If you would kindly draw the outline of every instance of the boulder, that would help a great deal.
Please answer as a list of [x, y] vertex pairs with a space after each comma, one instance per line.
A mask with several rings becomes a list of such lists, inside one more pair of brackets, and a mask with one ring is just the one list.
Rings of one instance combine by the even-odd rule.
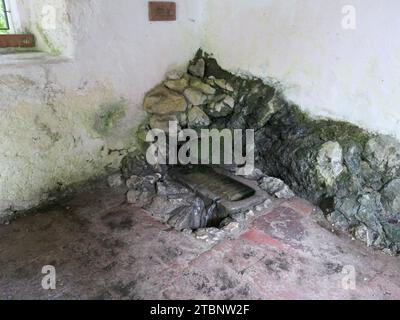
[[149, 120], [149, 124], [152, 129], [159, 129], [167, 133], [169, 133], [169, 128], [170, 122], [174, 122], [177, 126], [177, 130], [180, 130], [180, 122], [177, 115], [152, 115]]
[[382, 191], [382, 201], [384, 206], [386, 210], [391, 216], [393, 218], [400, 220], [400, 178], [398, 178], [391, 181], [391, 182], [386, 185]]
[[331, 219], [334, 224], [338, 223], [343, 227], [340, 229], [345, 229], [350, 230], [352, 226], [357, 225], [358, 221], [355, 216], [359, 209], [360, 205], [357, 199], [357, 196], [349, 196], [342, 198], [335, 198], [336, 203], [332, 205], [337, 209], [332, 213]]
[[109, 187], [114, 188], [121, 187], [119, 186], [123, 185], [123, 179], [121, 174], [119, 172], [118, 174], [114, 174], [108, 177], [107, 180]]
[[355, 213], [355, 218], [362, 223], [357, 227], [366, 230], [367, 238], [357, 237], [361, 240], [367, 242], [368, 246], [376, 246], [382, 248], [387, 245], [386, 240], [386, 236], [380, 220], [380, 217], [383, 215], [384, 209], [381, 202], [381, 197], [379, 193], [374, 192], [372, 193], [367, 193], [362, 195], [357, 199], [360, 205], [356, 214]]
[[189, 110], [188, 115], [188, 126], [191, 128], [201, 128], [208, 127], [210, 124], [210, 120], [206, 113], [201, 109], [198, 107], [193, 107]]
[[153, 193], [155, 193], [156, 189], [155, 185], [158, 180], [160, 179], [161, 175], [157, 174], [154, 175], [143, 176], [139, 176], [133, 175], [128, 179], [126, 181], [126, 185], [130, 190], [134, 190], [147, 191]]
[[265, 84], [261, 81], [253, 79], [243, 79], [237, 80], [235, 82], [235, 88], [237, 85], [240, 89], [232, 95], [235, 97], [234, 113], [228, 124], [229, 127], [234, 128], [252, 128], [257, 130], [265, 126], [272, 116], [287, 105], [287, 102], [277, 93], [275, 89]]
[[190, 86], [195, 89], [207, 95], [213, 95], [216, 93], [216, 89], [213, 88], [213, 87], [206, 83], [198, 79], [195, 78], [190, 81]]
[[285, 103], [278, 95], [274, 95], [274, 96], [271, 100], [266, 103], [264, 103], [260, 104], [259, 112], [255, 114], [256, 118], [253, 123], [255, 128], [260, 128], [264, 127], [271, 118], [273, 114], [279, 110]]
[[[244, 178], [251, 180], [253, 180], [257, 181], [261, 179], [265, 176], [263, 172], [260, 169], [256, 168], [252, 168], [254, 169], [247, 171], [245, 176], [244, 174]], [[232, 168], [232, 172], [236, 172], [238, 170], [237, 166], [235, 166]]]
[[179, 207], [171, 212], [170, 217], [167, 223], [178, 230], [191, 229], [197, 229], [206, 227], [207, 223], [207, 211], [204, 203], [201, 199], [197, 197], [191, 205]]
[[231, 84], [230, 84], [224, 79], [212, 79], [213, 83], [216, 85], [220, 88], [224, 90], [229, 92], [233, 92], [234, 90], [234, 89]]
[[226, 117], [227, 116], [231, 114], [234, 110], [235, 101], [232, 97], [224, 95], [220, 95], [214, 99], [214, 101], [207, 105], [205, 109], [208, 115], [214, 118]]
[[167, 196], [179, 197], [183, 195], [191, 194], [190, 190], [185, 187], [179, 183], [169, 179], [165, 179], [162, 181], [157, 182], [156, 186], [157, 192], [158, 195]]
[[166, 78], [169, 80], [177, 80], [181, 79], [184, 75], [185, 73], [183, 71], [177, 70], [172, 70], [168, 72], [167, 71]]
[[283, 188], [274, 194], [278, 199], [291, 199], [291, 198], [295, 197], [295, 195], [291, 189], [286, 185]]
[[384, 135], [380, 135], [372, 138], [367, 142], [364, 153], [364, 156], [370, 165], [372, 169], [377, 171], [383, 175], [385, 180], [390, 180], [396, 176], [400, 175], [400, 144], [395, 138], [388, 136]]
[[338, 142], [330, 141], [324, 143], [319, 150], [317, 157], [316, 169], [319, 176], [320, 181], [328, 188], [333, 188], [336, 184], [336, 180], [344, 170], [343, 161], [343, 152], [342, 148]]
[[180, 93], [183, 93], [186, 88], [188, 87], [189, 83], [188, 79], [184, 78], [180, 78], [182, 79], [172, 80], [168, 80], [164, 82], [164, 86], [167, 87], [167, 88]]
[[205, 104], [207, 100], [207, 96], [204, 94], [199, 90], [191, 88], [189, 88], [184, 91], [184, 95], [187, 100], [191, 105], [198, 106], [203, 105]]
[[121, 170], [124, 178], [127, 179], [134, 175], [139, 176], [144, 176], [154, 174], [156, 170], [153, 166], [149, 165], [144, 155], [140, 153], [136, 152], [131, 152], [121, 160]]
[[144, 108], [148, 113], [153, 114], [158, 114], [162, 115], [175, 114], [181, 112], [185, 112], [187, 108], [187, 102], [183, 96], [175, 92], [170, 90], [163, 86], [159, 86], [149, 92], [145, 97], [144, 102]]
[[165, 223], [171, 218], [171, 213], [178, 208], [185, 206], [190, 206], [195, 199], [195, 195], [191, 194], [176, 196], [171, 197], [171, 196], [157, 194], [152, 200], [151, 203], [149, 203], [143, 208], [150, 212], [153, 217]]
[[188, 69], [189, 73], [196, 77], [203, 78], [205, 74], [205, 63], [204, 59], [200, 58], [195, 62], [189, 65]]
[[278, 198], [281, 199], [289, 199], [294, 197], [295, 195], [291, 189], [281, 180], [276, 178], [270, 177], [264, 177], [259, 180], [259, 185], [261, 189], [262, 189], [271, 195], [273, 195]]
[[127, 203], [132, 204], [137, 207], [143, 208], [151, 203], [154, 196], [154, 193], [148, 192], [149, 191], [133, 190], [129, 190], [127, 194]]
[[351, 225], [349, 221], [346, 217], [347, 216], [343, 215], [340, 211], [335, 211], [326, 217], [328, 218], [328, 219], [331, 223], [333, 227], [344, 232], [350, 232], [351, 230]]

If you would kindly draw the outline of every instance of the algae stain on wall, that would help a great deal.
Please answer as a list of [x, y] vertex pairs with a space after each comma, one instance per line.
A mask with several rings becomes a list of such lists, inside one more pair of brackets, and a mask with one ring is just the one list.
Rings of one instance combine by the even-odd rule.
[[95, 120], [94, 127], [97, 132], [102, 135], [107, 135], [118, 123], [126, 114], [125, 109], [124, 101], [122, 100], [109, 104], [110, 105], [104, 104], [101, 107], [101, 112], [97, 115]]

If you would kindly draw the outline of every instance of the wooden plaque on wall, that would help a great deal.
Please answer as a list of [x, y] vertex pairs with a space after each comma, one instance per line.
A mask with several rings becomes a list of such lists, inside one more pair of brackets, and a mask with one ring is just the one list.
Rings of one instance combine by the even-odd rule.
[[21, 47], [27, 48], [31, 48], [35, 47], [35, 39], [33, 35], [31, 34], [3, 34], [1, 35], [0, 36], [0, 48], [5, 48], [16, 47], [23, 48]]
[[154, 1], [150, 1], [149, 4], [149, 20], [152, 21], [175, 21], [176, 19], [176, 3], [174, 2], [166, 2]]

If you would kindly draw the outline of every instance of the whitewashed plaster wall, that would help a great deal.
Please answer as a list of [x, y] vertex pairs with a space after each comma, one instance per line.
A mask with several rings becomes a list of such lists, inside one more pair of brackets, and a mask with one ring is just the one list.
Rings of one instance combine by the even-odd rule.
[[[165, 72], [172, 68], [185, 66], [199, 47], [214, 54], [223, 67], [235, 72], [258, 76], [270, 82], [278, 82], [287, 97], [315, 116], [321, 116], [347, 120], [369, 129], [400, 136], [398, 102], [400, 98], [400, 41], [397, 32], [400, 26], [400, 21], [397, 17], [400, 7], [398, 0], [334, 0], [178, 0], [178, 21], [152, 23], [148, 21], [147, 0], [15, 0], [20, 8], [22, 27], [32, 30], [37, 37], [39, 48], [49, 54], [0, 55], [0, 218], [14, 211], [30, 208], [48, 199], [50, 193], [105, 173], [109, 169], [117, 167], [123, 154], [135, 147], [135, 129], [144, 117], [141, 106], [143, 95], [164, 77]], [[38, 25], [44, 4], [56, 7], [58, 27], [54, 30], [44, 30]], [[344, 30], [341, 25], [343, 6], [350, 4], [356, 8], [357, 25], [355, 30]]]
[[[49, 53], [24, 53], [0, 55], [0, 218], [19, 210], [31, 208], [48, 199], [53, 192], [100, 175], [117, 167], [122, 156], [135, 146], [135, 129], [144, 117], [141, 106], [144, 93], [161, 81], [168, 70], [177, 67], [184, 67], [200, 46], [201, 18], [200, 2], [196, 0], [178, 0], [177, 22], [148, 22], [148, 0], [18, 0], [19, 11], [26, 27], [37, 35], [39, 48]], [[53, 6], [57, 10], [56, 29], [43, 29], [40, 24], [42, 10], [45, 5]]]
[[[204, 50], [214, 54], [223, 67], [235, 72], [255, 75], [269, 81], [278, 81], [288, 99], [294, 102], [313, 115], [347, 120], [370, 130], [382, 132], [400, 137], [400, 38], [398, 34], [400, 27], [400, 1], [396, 0], [259, 0], [225, 0], [221, 1], [207, 0], [205, 7], [206, 16], [204, 37], [202, 42]], [[353, 5], [356, 13], [356, 30], [346, 30], [342, 28], [342, 21], [345, 16], [342, 12], [344, 5]]]

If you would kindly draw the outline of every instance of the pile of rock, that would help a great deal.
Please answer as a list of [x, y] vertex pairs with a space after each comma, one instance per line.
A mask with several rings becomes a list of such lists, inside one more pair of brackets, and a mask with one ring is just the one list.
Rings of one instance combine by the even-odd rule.
[[168, 125], [170, 121], [175, 121], [179, 124], [180, 128], [191, 128], [195, 129], [209, 127], [213, 119], [227, 116], [233, 112], [235, 101], [232, 95], [234, 91], [233, 87], [224, 79], [217, 79], [214, 77], [205, 77], [205, 61], [201, 58], [189, 66], [188, 73], [180, 73], [176, 71], [169, 73], [166, 80], [148, 93], [145, 97], [144, 102], [144, 108], [149, 115], [148, 124], [151, 129], [160, 129], [168, 133], [169, 128]]
[[187, 73], [171, 72], [163, 83], [147, 94], [144, 103], [145, 110], [150, 114], [150, 118], [142, 128], [150, 127], [168, 131], [168, 121], [176, 120], [182, 128], [188, 127], [195, 128], [212, 127], [234, 129], [255, 129], [256, 164], [267, 176], [278, 177], [283, 180], [261, 176], [255, 171], [254, 177], [263, 189], [279, 198], [291, 198], [294, 192], [321, 207], [326, 217], [335, 227], [348, 232], [369, 245], [389, 250], [396, 253], [400, 252], [400, 143], [392, 137], [372, 134], [348, 123], [330, 120], [316, 120], [311, 118], [296, 106], [286, 101], [276, 88], [265, 83], [260, 79], [236, 76], [222, 69], [214, 58], [200, 51], [190, 63]]
[[400, 180], [400, 143], [392, 137], [372, 134], [346, 123], [324, 120], [312, 120], [303, 114], [294, 106], [290, 108], [285, 108], [274, 115], [257, 143], [266, 151], [260, 154], [259, 162], [265, 172], [282, 178], [296, 193], [320, 206], [327, 218], [334, 227], [347, 232], [371, 246], [389, 250], [395, 253], [400, 252], [400, 209], [399, 204]]
[[276, 89], [260, 80], [236, 76], [222, 69], [211, 56], [200, 53], [197, 58], [201, 57], [205, 60], [206, 77], [215, 77], [226, 80], [234, 89], [234, 112], [212, 123], [224, 128], [236, 128], [247, 129], [252, 128], [256, 130], [256, 157], [257, 165], [265, 174], [282, 179], [264, 178], [259, 181], [262, 188], [277, 197], [292, 197], [293, 191], [322, 208], [326, 217], [336, 228], [349, 232], [352, 236], [365, 242], [369, 245], [399, 253], [400, 245], [400, 143], [392, 137], [369, 133], [351, 124], [338, 121], [312, 119], [297, 106], [287, 102]]

